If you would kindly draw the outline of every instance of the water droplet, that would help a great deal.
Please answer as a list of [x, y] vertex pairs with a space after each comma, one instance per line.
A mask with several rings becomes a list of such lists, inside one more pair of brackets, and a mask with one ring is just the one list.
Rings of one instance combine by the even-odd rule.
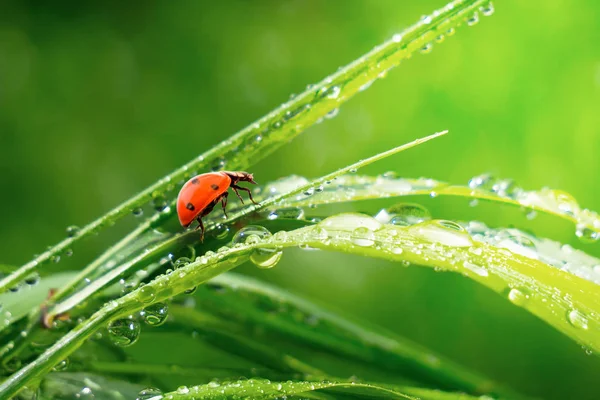
[[536, 218], [537, 216], [537, 212], [534, 210], [532, 210], [526, 213], [526, 217], [528, 220], [532, 220]]
[[117, 320], [114, 320], [107, 326], [108, 336], [113, 343], [121, 347], [126, 347], [134, 344], [138, 340], [141, 329], [140, 325], [137, 321], [130, 319], [121, 319]]
[[187, 257], [180, 257], [173, 263], [173, 267], [176, 269], [184, 267], [191, 263], [191, 259]]
[[150, 387], [145, 389], [144, 389], [138, 393], [136, 400], [149, 400], [155, 397], [160, 398], [163, 394], [161, 390], [157, 388]]
[[311, 235], [314, 239], [319, 240], [327, 240], [328, 238], [328, 233], [326, 229], [321, 226], [317, 225], [310, 230]]
[[491, 190], [491, 186], [492, 176], [489, 174], [484, 174], [473, 177], [469, 180], [468, 186], [472, 189], [474, 189]]
[[331, 119], [335, 117], [339, 114], [339, 108], [336, 108], [324, 115], [325, 119]]
[[427, 54], [431, 52], [433, 47], [434, 46], [430, 43], [426, 43], [421, 49], [420, 52], [423, 54]]
[[81, 229], [77, 226], [73, 225], [66, 228], [66, 230], [67, 236], [71, 238], [77, 235], [77, 234], [80, 230]]
[[586, 316], [584, 314], [577, 310], [573, 309], [574, 310], [570, 310], [567, 314], [567, 318], [570, 324], [576, 328], [586, 330], [588, 329], [588, 320]]
[[87, 387], [82, 388], [75, 396], [76, 399], [90, 400], [95, 398], [95, 396], [91, 388], [86, 386]]
[[357, 169], [355, 168], [353, 168], [349, 170], [349, 173], [356, 173], [357, 171]]
[[67, 370], [67, 369], [69, 365], [69, 359], [67, 358], [63, 360], [62, 360], [53, 367], [53, 371], [57, 371], [58, 372]]
[[576, 236], [584, 243], [592, 243], [598, 241], [600, 238], [600, 233], [590, 228], [586, 225], [582, 223], [578, 223], [576, 227]]
[[400, 203], [387, 208], [386, 210], [392, 217], [389, 222], [394, 225], [407, 226], [423, 222], [431, 219], [431, 215], [428, 209], [419, 204], [413, 203]]
[[494, 6], [492, 2], [489, 2], [489, 3], [480, 7], [480, 10], [483, 15], [487, 17], [493, 15], [493, 14], [495, 10]]
[[155, 210], [159, 212], [163, 211], [167, 206], [167, 201], [165, 197], [162, 194], [158, 193], [153, 193], [152, 196], [152, 204]]
[[168, 314], [168, 308], [167, 304], [163, 303], [156, 303], [151, 305], [144, 308], [140, 313], [145, 323], [151, 326], [158, 326], [162, 324], [166, 321]]
[[143, 209], [141, 207], [137, 207], [132, 210], [132, 214], [136, 217], [140, 217], [143, 216]]
[[455, 34], [455, 30], [454, 28], [450, 28], [446, 31], [446, 35], [449, 36], [451, 36]]
[[435, 41], [438, 43], [440, 43], [444, 41], [445, 37], [443, 34], [439, 34], [441, 35], [436, 36]]
[[395, 34], [392, 36], [392, 40], [394, 43], [398, 43], [402, 41], [402, 35], [400, 34]]
[[382, 228], [383, 225], [373, 217], [357, 213], [343, 213], [329, 217], [318, 223], [318, 225], [326, 229], [327, 231], [336, 230], [351, 232], [358, 227], [365, 227], [372, 231], [376, 231]]
[[474, 12], [471, 16], [466, 19], [466, 22], [468, 26], [472, 26], [478, 23], [479, 21], [479, 16], [477, 12]]
[[368, 247], [373, 245], [375, 240], [375, 236], [374, 232], [367, 227], [363, 226], [357, 228], [353, 230], [352, 235], [352, 239], [353, 243], [359, 246], [364, 247]]
[[224, 224], [217, 224], [214, 229], [214, 233], [215, 237], [219, 240], [223, 240], [226, 239], [229, 235], [230, 230], [228, 226]]
[[36, 285], [40, 281], [40, 277], [38, 273], [33, 273], [24, 279], [25, 284], [32, 286]]
[[464, 267], [470, 270], [478, 275], [483, 277], [487, 277], [489, 274], [488, 272], [483, 266], [472, 263], [468, 261], [464, 261], [463, 264]]
[[284, 208], [277, 209], [268, 214], [267, 218], [271, 220], [280, 219], [303, 219], [305, 215], [304, 210], [299, 207], [288, 207]]
[[249, 244], [254, 244], [268, 238], [272, 236], [271, 232], [267, 229], [261, 226], [253, 225], [249, 225], [239, 230], [234, 236], [232, 240], [232, 244], [242, 244], [246, 243]]
[[411, 226], [410, 230], [416, 234], [429, 240], [438, 243], [449, 246], [458, 247], [469, 247], [473, 245], [472, 239], [467, 231], [462, 227], [453, 221], [441, 220], [433, 220], [431, 221], [426, 221], [416, 225]]
[[149, 285], [146, 285], [141, 287], [138, 291], [138, 299], [143, 303], [149, 303], [153, 301], [155, 297], [156, 293], [156, 291], [153, 287]]
[[177, 388], [177, 393], [182, 394], [188, 394], [190, 391], [188, 387], [186, 386], [181, 386]]
[[421, 18], [421, 22], [424, 24], [430, 24], [432, 21], [432, 17], [428, 15], [423, 15]]
[[508, 299], [513, 303], [520, 306], [524, 305], [529, 299], [531, 295], [529, 290], [525, 288], [511, 288], [508, 293]]

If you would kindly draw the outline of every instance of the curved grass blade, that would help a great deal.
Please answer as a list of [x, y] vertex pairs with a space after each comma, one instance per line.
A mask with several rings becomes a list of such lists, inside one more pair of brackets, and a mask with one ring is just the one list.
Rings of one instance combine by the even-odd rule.
[[557, 216], [573, 222], [576, 226], [576, 234], [583, 241], [594, 241], [600, 238], [600, 218], [596, 212], [580, 207], [576, 200], [569, 194], [563, 191], [546, 188], [539, 190], [524, 190], [515, 186], [510, 180], [504, 179], [495, 180], [488, 175], [483, 175], [473, 178], [468, 186], [453, 185], [444, 182], [422, 178], [418, 179], [398, 178], [389, 173], [377, 177], [348, 175], [339, 177], [336, 181], [336, 185], [325, 186], [321, 192], [315, 193], [312, 197], [286, 198], [281, 206], [306, 206], [344, 202], [378, 198], [417, 195], [438, 195], [457, 196], [508, 204], [517, 206]]
[[354, 382], [304, 381], [298, 381], [274, 382], [262, 379], [249, 379], [222, 383], [213, 382], [205, 385], [190, 387], [181, 387], [177, 391], [158, 396], [154, 400], [168, 399], [173, 400], [208, 399], [222, 399], [226, 398], [263, 400], [281, 398], [302, 395], [315, 391], [323, 391], [344, 394], [362, 395], [373, 398], [413, 400], [424, 399], [438, 400], [447, 399], [476, 399], [475, 397], [459, 394], [447, 393], [426, 389], [419, 389], [420, 398], [404, 392], [403, 386], [398, 388], [375, 384]]
[[455, 0], [431, 14], [358, 59], [308, 89], [226, 140], [160, 180], [91, 223], [76, 231], [68, 238], [60, 242], [0, 281], [0, 294], [21, 280], [27, 275], [49, 261], [53, 256], [61, 254], [71, 248], [78, 241], [97, 232], [154, 199], [162, 198], [180, 182], [205, 169], [246, 168], [258, 159], [264, 157], [302, 132], [360, 91], [365, 89], [371, 82], [420, 50], [451, 29], [458, 27], [467, 18], [477, 13], [478, 8], [489, 5], [489, 0]]
[[[198, 288], [195, 294], [198, 308], [228, 323], [228, 330], [235, 332], [251, 332], [258, 327], [262, 333], [266, 331], [277, 338], [285, 338], [310, 348], [317, 348], [329, 352], [342, 359], [353, 359], [363, 364], [392, 370], [404, 377], [445, 389], [454, 389], [474, 393], [487, 393], [506, 394], [507, 391], [488, 379], [464, 368], [424, 347], [377, 327], [369, 326], [362, 321], [355, 322], [339, 313], [329, 311], [289, 292], [245, 276], [227, 273], [216, 277]], [[202, 320], [196, 325], [199, 329], [207, 325], [206, 320]], [[263, 338], [263, 342], [273, 342], [270, 336]], [[185, 317], [177, 320], [184, 320], [188, 324], [189, 318]]]

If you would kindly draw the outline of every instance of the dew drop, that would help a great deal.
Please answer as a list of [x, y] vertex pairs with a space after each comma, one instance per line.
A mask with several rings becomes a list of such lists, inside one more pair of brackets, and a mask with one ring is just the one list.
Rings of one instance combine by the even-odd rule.
[[427, 54], [431, 52], [433, 47], [434, 46], [430, 43], [426, 43], [421, 49], [420, 52], [423, 54]]
[[153, 287], [149, 285], [146, 285], [141, 287], [138, 291], [138, 299], [143, 303], [149, 303], [153, 301], [155, 297], [156, 293], [156, 291]]
[[455, 30], [454, 28], [450, 28], [446, 31], [446, 35], [449, 36], [453, 36], [455, 34]]
[[184, 267], [191, 263], [191, 259], [187, 257], [180, 257], [173, 263], [173, 267], [176, 269]]
[[53, 367], [53, 371], [54, 371], [58, 372], [67, 370], [67, 369], [69, 365], [69, 359], [67, 358], [62, 360]]
[[215, 226], [214, 233], [215, 237], [219, 240], [223, 240], [227, 238], [229, 235], [230, 230], [228, 226], [224, 224], [218, 224]]
[[318, 225], [324, 228], [328, 231], [333, 230], [338, 230], [350, 232], [359, 227], [365, 227], [372, 231], [376, 231], [382, 228], [383, 225], [373, 217], [357, 213], [343, 213], [329, 217], [318, 223]]
[[582, 223], [578, 223], [576, 227], [576, 236], [579, 238], [581, 242], [586, 243], [594, 243], [600, 239], [600, 233], [590, 228], [586, 225]]
[[167, 206], [167, 201], [166, 199], [162, 194], [158, 193], [153, 193], [152, 198], [152, 204], [155, 210], [159, 212], [163, 211]]
[[588, 320], [586, 316], [578, 310], [572, 309], [567, 314], [567, 318], [570, 324], [576, 328], [586, 330], [588, 329]]
[[392, 40], [394, 43], [398, 43], [402, 41], [402, 35], [400, 34], [395, 34], [392, 36]]
[[353, 243], [359, 246], [364, 247], [368, 247], [373, 245], [375, 241], [375, 235], [373, 231], [366, 226], [362, 226], [357, 228], [353, 230], [352, 235], [352, 239]]
[[494, 6], [492, 2], [489, 2], [489, 3], [480, 7], [480, 10], [483, 15], [487, 17], [493, 15], [493, 14], [495, 10]]
[[530, 298], [530, 293], [528, 289], [522, 288], [511, 288], [508, 293], [508, 299], [513, 303], [520, 306], [524, 305]]
[[339, 114], [339, 108], [336, 108], [324, 115], [325, 119], [331, 119], [335, 117]]
[[27, 277], [26, 277], [24, 281], [25, 283], [26, 284], [30, 286], [34, 286], [38, 284], [40, 280], [40, 277], [38, 273], [34, 273]]
[[80, 230], [80, 229], [78, 226], [72, 225], [66, 228], [66, 230], [67, 236], [71, 238], [77, 235]]
[[430, 24], [432, 21], [432, 17], [428, 15], [423, 15], [421, 18], [421, 22], [424, 24]]
[[467, 185], [472, 189], [481, 189], [486, 190], [491, 189], [491, 185], [492, 177], [490, 174], [484, 174], [476, 176], [472, 177]]
[[271, 232], [267, 229], [261, 226], [253, 225], [249, 225], [239, 230], [234, 236], [232, 240], [232, 244], [254, 244], [259, 242], [272, 236]]
[[288, 207], [284, 208], [277, 209], [272, 212], [266, 217], [271, 220], [280, 219], [303, 219], [305, 215], [304, 210], [299, 207]]
[[132, 214], [136, 217], [140, 217], [143, 216], [143, 209], [141, 207], [137, 207], [132, 210]]
[[441, 35], [436, 36], [435, 41], [438, 43], [440, 43], [444, 41], [445, 37], [443, 34], [439, 34]]
[[133, 345], [139, 338], [141, 329], [140, 325], [137, 321], [130, 319], [121, 319], [117, 320], [114, 320], [107, 326], [108, 336], [113, 343], [121, 347], [125, 347]]
[[156, 303], [151, 305], [144, 308], [140, 314], [142, 318], [145, 323], [151, 326], [157, 326], [161, 325], [166, 321], [168, 314], [168, 308], [167, 304], [163, 303]]
[[95, 398], [95, 396], [91, 388], [86, 386], [87, 387], [82, 388], [75, 396], [76, 399], [90, 400]]
[[479, 21], [479, 16], [477, 12], [475, 12], [471, 15], [473, 16], [468, 17], [466, 20], [467, 25], [470, 26], [476, 25]]
[[472, 239], [468, 232], [462, 227], [453, 221], [441, 220], [430, 220], [410, 227], [411, 231], [418, 235], [423, 237], [433, 242], [439, 243], [444, 245], [456, 247], [469, 247], [473, 245]]
[[400, 203], [386, 209], [387, 213], [392, 216], [391, 220], [389, 222], [394, 225], [403, 226], [408, 226], [423, 222], [431, 219], [431, 215], [428, 209], [419, 204], [413, 203]]
[[157, 388], [150, 387], [145, 389], [144, 389], [138, 393], [136, 400], [149, 400], [156, 397], [157, 398], [161, 398], [163, 394], [161, 390]]

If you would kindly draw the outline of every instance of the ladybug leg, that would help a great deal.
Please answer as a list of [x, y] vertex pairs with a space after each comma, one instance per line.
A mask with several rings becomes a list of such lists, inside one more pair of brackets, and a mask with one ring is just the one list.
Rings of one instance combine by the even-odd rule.
[[230, 187], [232, 188], [237, 196], [240, 200], [241, 203], [244, 204], [244, 201], [240, 194], [239, 195], [238, 189], [240, 189], [242, 188], [235, 185], [231, 185]]
[[196, 229], [196, 230], [200, 229], [201, 231], [201, 242], [205, 241], [204, 240], [204, 238], [205, 228], [203, 223], [201, 217], [198, 217], [197, 220], [199, 224], [199, 225]]
[[223, 211], [226, 218], [228, 218], [226, 210], [227, 201], [228, 197], [228, 191], [224, 192], [221, 198], [221, 202]]
[[239, 197], [243, 205], [243, 201], [238, 191], [238, 190], [242, 190], [248, 193], [249, 197], [252, 202], [252, 203], [257, 204], [254, 200], [251, 193], [250, 189], [238, 186], [234, 184], [230, 186], [235, 192], [238, 197]]

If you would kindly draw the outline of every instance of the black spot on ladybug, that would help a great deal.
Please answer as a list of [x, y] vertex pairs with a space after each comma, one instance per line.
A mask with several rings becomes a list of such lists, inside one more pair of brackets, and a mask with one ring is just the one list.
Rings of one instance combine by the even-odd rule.
[[195, 209], [194, 205], [191, 203], [187, 203], [186, 208], [191, 211], [194, 211]]
[[219, 188], [219, 186], [215, 184], [211, 184], [211, 188], [214, 190], [218, 190]]
[[191, 183], [194, 184], [198, 184], [199, 181], [198, 178], [193, 178], [195, 179], [192, 179]]

